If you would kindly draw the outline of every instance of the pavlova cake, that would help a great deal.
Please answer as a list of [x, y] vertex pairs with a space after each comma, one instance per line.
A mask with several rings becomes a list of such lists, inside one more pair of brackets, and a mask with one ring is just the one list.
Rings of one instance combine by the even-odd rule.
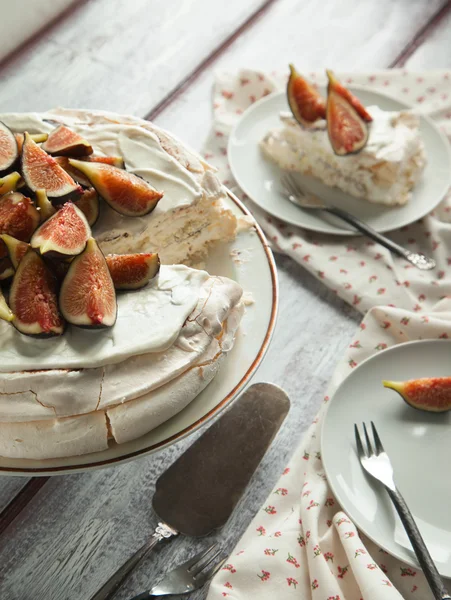
[[236, 282], [191, 267], [203, 261], [214, 243], [234, 239], [237, 225], [235, 216], [226, 208], [224, 192], [212, 168], [172, 136], [146, 121], [107, 113], [57, 109], [43, 114], [0, 114], [0, 456], [39, 459], [78, 455], [107, 449], [110, 439], [120, 444], [141, 436], [182, 410], [211, 381], [232, 345], [243, 312], [242, 289]]
[[269, 132], [261, 142], [261, 147], [265, 155], [284, 169], [316, 177], [328, 186], [334, 186], [354, 196], [370, 202], [388, 205], [404, 205], [409, 199], [413, 188], [420, 179], [426, 163], [424, 145], [420, 134], [418, 117], [409, 111], [385, 111], [376, 106], [364, 107], [357, 98], [338, 82], [330, 71], [327, 102], [292, 66], [287, 91], [291, 113], [281, 114], [282, 128]]

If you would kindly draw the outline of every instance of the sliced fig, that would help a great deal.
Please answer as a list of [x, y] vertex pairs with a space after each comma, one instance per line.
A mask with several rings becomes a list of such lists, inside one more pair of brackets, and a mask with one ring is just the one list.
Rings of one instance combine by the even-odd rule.
[[15, 137], [12, 131], [2, 122], [0, 122], [0, 173], [4, 173], [10, 171], [18, 160], [19, 152]]
[[130, 290], [142, 288], [153, 278], [158, 274], [160, 267], [160, 262], [158, 254], [154, 253], [136, 253], [138, 254], [116, 255], [106, 255], [106, 261], [116, 290]]
[[69, 159], [69, 163], [84, 174], [89, 180], [100, 196], [115, 210], [121, 214], [128, 216], [142, 216], [151, 212], [156, 206], [159, 200], [163, 197], [163, 193], [159, 192], [143, 179], [122, 169], [106, 164]]
[[45, 189], [41, 189], [36, 191], [36, 203], [38, 207], [40, 215], [40, 221], [44, 222], [56, 213], [56, 209], [53, 205], [49, 200], [46, 193]]
[[14, 269], [12, 264], [9, 258], [5, 257], [0, 259], [0, 281], [2, 281], [8, 279], [14, 275]]
[[76, 206], [82, 211], [85, 216], [90, 227], [92, 227], [96, 222], [99, 216], [100, 208], [99, 198], [97, 193], [94, 188], [90, 188], [85, 190], [79, 199], [75, 201]]
[[5, 176], [0, 179], [0, 195], [3, 195], [12, 191], [16, 190], [21, 180], [21, 174], [15, 171]]
[[[48, 133], [42, 133], [38, 134], [30, 134], [31, 139], [37, 143], [41, 143], [46, 141], [48, 137]], [[17, 133], [16, 132], [15, 137], [18, 147], [19, 154], [21, 153], [24, 139], [24, 134], [22, 133]]]
[[429, 412], [446, 412], [451, 410], [451, 377], [437, 377], [435, 378], [427, 378], [415, 379], [401, 382], [393, 381], [383, 381], [384, 387], [392, 389], [400, 394], [406, 403], [417, 409]]
[[287, 85], [287, 97], [290, 108], [296, 120], [303, 125], [310, 125], [319, 119], [326, 119], [326, 104], [319, 92], [300, 75], [292, 64], [289, 64], [290, 76]]
[[29, 241], [37, 227], [40, 219], [38, 211], [33, 204], [30, 199], [17, 192], [13, 192], [0, 197], [0, 233], [5, 233], [23, 241]]
[[125, 168], [125, 166], [123, 158], [118, 156], [92, 156], [92, 155], [84, 159], [89, 162], [97, 162], [107, 164], [123, 169]]
[[364, 121], [369, 123], [373, 120], [371, 116], [357, 97], [355, 96], [345, 87], [338, 81], [331, 70], [325, 70], [328, 78], [328, 94], [329, 92], [329, 88], [331, 89], [339, 95], [351, 105], [358, 114]]
[[90, 238], [86, 245], [86, 249], [71, 262], [68, 272], [62, 284], [59, 298], [61, 310], [67, 321], [76, 326], [93, 328], [113, 326], [116, 320], [117, 312], [116, 296], [113, 282], [104, 256], [94, 239]]
[[58, 308], [57, 289], [57, 281], [41, 257], [30, 248], [21, 261], [16, 271], [11, 286], [9, 298], [10, 307], [14, 315], [13, 324], [22, 334], [44, 337], [60, 335], [63, 333], [65, 324]]
[[25, 182], [29, 189], [35, 192], [39, 189], [45, 189], [46, 193], [49, 198], [61, 199], [77, 192], [81, 192], [81, 190], [76, 182], [70, 176], [57, 162], [32, 140], [29, 134], [25, 132], [22, 153], [22, 172]]
[[55, 256], [75, 256], [79, 254], [84, 250], [87, 241], [91, 235], [91, 231], [88, 223], [82, 211], [71, 202], [67, 202], [66, 204], [38, 228], [31, 238], [31, 244], [32, 248], [38, 249], [41, 255], [49, 253]]
[[51, 155], [70, 156], [86, 156], [92, 154], [93, 149], [89, 142], [81, 136], [64, 125], [60, 125], [49, 134], [48, 138], [42, 145], [42, 149]]
[[7, 234], [1, 234], [0, 237], [6, 246], [8, 255], [14, 269], [17, 269], [20, 261], [26, 253], [30, 247], [30, 245]]
[[64, 156], [58, 156], [60, 157], [55, 157], [55, 161], [73, 178], [76, 182], [85, 187], [90, 187], [90, 182], [88, 178], [84, 176], [82, 172], [76, 169], [69, 164], [69, 158]]
[[10, 322], [14, 319], [14, 315], [13, 313], [6, 302], [5, 298], [0, 288], [0, 319], [3, 320]]
[[362, 150], [365, 146], [368, 140], [369, 134], [368, 124], [363, 120], [351, 104], [340, 94], [336, 92], [333, 86], [329, 84], [328, 88], [327, 109], [327, 124], [328, 136], [335, 154], [342, 156], [356, 153]]

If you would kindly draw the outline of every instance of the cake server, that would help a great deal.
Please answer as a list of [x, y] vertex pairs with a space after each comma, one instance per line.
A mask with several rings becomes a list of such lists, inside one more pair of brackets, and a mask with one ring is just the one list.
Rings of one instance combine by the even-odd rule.
[[249, 387], [223, 416], [218, 420], [181, 455], [157, 480], [155, 493], [152, 500], [152, 506], [159, 520], [158, 525], [148, 541], [107, 581], [91, 600], [108, 600], [112, 597], [137, 564], [161, 541], [170, 539], [179, 534], [196, 537], [206, 536], [226, 523], [244, 491], [248, 483], [288, 413], [290, 402], [285, 392], [274, 384], [258, 383]]
[[420, 270], [429, 270], [435, 268], [436, 264], [434, 260], [425, 256], [424, 254], [411, 252], [375, 230], [366, 223], [344, 210], [334, 206], [327, 205], [321, 201], [318, 197], [310, 194], [306, 194], [295, 178], [292, 175], [288, 174], [282, 177], [281, 182], [285, 192], [285, 197], [295, 205], [308, 210], [324, 211], [337, 217], [346, 222], [360, 232], [388, 249], [392, 252], [408, 261]]

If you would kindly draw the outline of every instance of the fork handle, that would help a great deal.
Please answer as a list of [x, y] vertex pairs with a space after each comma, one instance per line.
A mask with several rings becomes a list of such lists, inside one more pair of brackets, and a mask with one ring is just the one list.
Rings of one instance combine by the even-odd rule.
[[387, 487], [387, 491], [398, 513], [415, 553], [419, 563], [436, 600], [451, 600], [451, 598], [442, 581], [439, 573], [428, 550], [412, 515], [404, 499], [400, 493], [396, 488], [393, 490]]
[[344, 210], [337, 207], [331, 207], [327, 206], [324, 210], [343, 220], [368, 237], [374, 240], [394, 253], [408, 261], [415, 266], [423, 270], [431, 269], [435, 267], [435, 261], [420, 254], [412, 252], [401, 246], [375, 230], [366, 223]]
[[146, 556], [150, 553], [153, 548], [161, 541], [172, 537], [178, 535], [177, 531], [173, 529], [165, 523], [159, 523], [149, 540], [126, 561], [107, 581], [96, 593], [90, 600], [111, 600], [119, 588], [128, 577], [137, 564]]

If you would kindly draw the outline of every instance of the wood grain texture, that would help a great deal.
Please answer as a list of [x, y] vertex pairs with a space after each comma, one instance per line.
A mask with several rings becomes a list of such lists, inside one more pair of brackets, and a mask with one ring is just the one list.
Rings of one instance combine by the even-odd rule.
[[[160, 106], [157, 121], [199, 150], [210, 126], [210, 98], [213, 69], [217, 67], [235, 69], [245, 65], [264, 69], [281, 68], [294, 57], [302, 69], [331, 68], [382, 68], [394, 61], [444, 5], [443, 1], [382, 0], [376, 3], [324, 0], [320, 19], [316, 1], [276, 0], [237, 37], [232, 34], [265, 3], [231, 0], [224, 6], [202, 0], [166, 3], [140, 0], [129, 2], [98, 0], [80, 8], [75, 19], [61, 24], [0, 69], [3, 84], [0, 93], [0, 110], [37, 110], [57, 104], [103, 108], [142, 115], [152, 112], [173, 88], [180, 90], [171, 102]], [[29, 502], [0, 537], [0, 598], [4, 600], [87, 600], [100, 584], [147, 538], [156, 522], [149, 508], [156, 478], [194, 440], [193, 436], [159, 453], [113, 468], [83, 474], [50, 479]], [[281, 295], [279, 318], [273, 342], [255, 380], [268, 380], [284, 387], [292, 400], [291, 413], [255, 475], [235, 513], [220, 535], [226, 553], [231, 550], [264, 500], [317, 411], [335, 366], [348, 344], [361, 317], [292, 260], [277, 255]], [[162, 547], [139, 567], [117, 598], [123, 600], [151, 585], [157, 576], [210, 542], [178, 539]], [[0, 479], [0, 510], [22, 487], [26, 480]], [[447, 53], [446, 64], [435, 65], [426, 39], [422, 48], [418, 48], [408, 61], [423, 60], [422, 66], [451, 66], [451, 54]], [[446, 49], [445, 19], [432, 32], [438, 46]], [[193, 600], [205, 598], [205, 589], [189, 596]]]

